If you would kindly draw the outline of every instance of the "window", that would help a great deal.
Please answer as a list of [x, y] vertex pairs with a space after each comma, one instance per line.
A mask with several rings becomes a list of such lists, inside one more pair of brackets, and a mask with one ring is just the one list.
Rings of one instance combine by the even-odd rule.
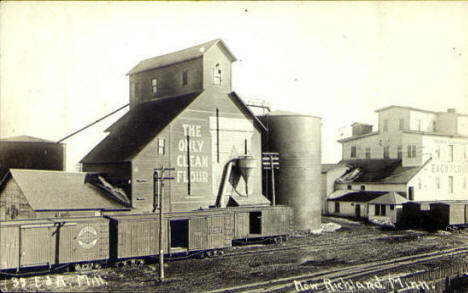
[[403, 155], [402, 146], [400, 145], [398, 145], [397, 149], [397, 153], [398, 159], [402, 159]]
[[159, 138], [158, 141], [158, 155], [164, 155], [165, 153], [165, 139], [163, 138]]
[[439, 191], [440, 187], [440, 178], [438, 177], [435, 178], [436, 184], [436, 189], [438, 189]]
[[367, 148], [365, 149], [366, 153], [366, 159], [371, 159], [371, 149], [369, 148]]
[[389, 157], [389, 146], [385, 146], [384, 149], [384, 153], [383, 155], [384, 159], [389, 159], [390, 155]]
[[364, 191], [365, 189], [365, 185], [361, 185], [360, 188], [361, 191]]
[[352, 185], [347, 185], [347, 189], [350, 190], [352, 189]]
[[452, 162], [453, 162], [454, 158], [454, 147], [453, 145], [449, 145], [449, 161]]
[[381, 205], [377, 204], [375, 206], [375, 214], [374, 212], [375, 216], [379, 216], [380, 214], [380, 206]]
[[386, 216], [386, 206], [381, 204], [376, 204], [375, 207], [375, 213], [373, 213], [377, 216]]
[[395, 206], [394, 205], [390, 205], [390, 210], [394, 210]]
[[388, 131], [388, 120], [386, 119], [382, 122], [384, 123], [383, 127], [383, 131], [386, 132]]
[[182, 86], [186, 86], [188, 83], [188, 73], [187, 71], [183, 71], [182, 74]]
[[416, 156], [416, 146], [414, 145], [408, 145], [407, 153], [407, 157], [410, 158], [415, 158]]
[[215, 68], [213, 70], [213, 81], [215, 85], [221, 85], [222, 79], [222, 72], [220, 66], [219, 68], [219, 64], [217, 64]]
[[408, 199], [412, 201], [413, 199], [414, 201], [414, 190], [413, 186], [409, 186], [411, 187], [408, 187]]
[[152, 93], [155, 94], [157, 93], [158, 89], [158, 80], [157, 78], [153, 78], [151, 82], [152, 86]]
[[418, 122], [417, 127], [418, 131], [421, 131], [421, 120], [417, 120], [417, 124]]
[[11, 205], [11, 219], [15, 219], [18, 215], [18, 210], [16, 206], [17, 205]]
[[340, 207], [339, 202], [335, 202], [335, 213], [340, 213]]
[[248, 153], [248, 141], [246, 138], [244, 141], [244, 154], [247, 155]]
[[405, 119], [401, 118], [399, 120], [399, 130], [404, 130], [404, 120]]
[[449, 189], [449, 193], [453, 193], [453, 176], [449, 176], [448, 179]]
[[350, 153], [351, 158], [356, 158], [357, 154], [356, 156], [356, 146], [352, 146], [351, 149], [351, 155]]
[[437, 127], [436, 121], [433, 121], [432, 125], [433, 131], [434, 132], [436, 132], [437, 128], [436, 125]]

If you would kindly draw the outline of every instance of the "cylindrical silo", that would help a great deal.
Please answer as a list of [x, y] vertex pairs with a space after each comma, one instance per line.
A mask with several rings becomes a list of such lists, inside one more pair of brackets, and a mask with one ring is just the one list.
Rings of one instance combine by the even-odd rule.
[[263, 136], [262, 147], [264, 152], [278, 152], [280, 157], [280, 168], [275, 177], [276, 185], [276, 203], [293, 206], [296, 229], [301, 230], [314, 230], [320, 228], [321, 220], [321, 196], [320, 192], [321, 184], [321, 118], [312, 116], [279, 111], [275, 111], [259, 116], [259, 117], [269, 131]]

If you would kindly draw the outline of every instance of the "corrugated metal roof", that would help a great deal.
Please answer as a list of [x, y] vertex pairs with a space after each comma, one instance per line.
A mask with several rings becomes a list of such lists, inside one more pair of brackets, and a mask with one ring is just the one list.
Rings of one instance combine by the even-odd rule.
[[[402, 167], [401, 160], [395, 159], [360, 159], [356, 160], [343, 160], [339, 163], [348, 165], [352, 168], [336, 182], [341, 183], [349, 183], [353, 182], [358, 183], [380, 183], [401, 184], [405, 184], [419, 172], [425, 165], [416, 167]], [[346, 176], [357, 169], [360, 171], [358, 176], [350, 180], [346, 180]]]
[[128, 209], [129, 207], [120, 204], [91, 184], [85, 183], [86, 173], [73, 173], [58, 171], [32, 170], [26, 169], [11, 169], [10, 172], [13, 178], [34, 210], [102, 210], [117, 210]]
[[174, 64], [202, 57], [210, 48], [217, 44], [222, 45], [227, 53], [228, 57], [231, 61], [231, 62], [236, 61], [235, 57], [221, 39], [217, 39], [192, 47], [172, 53], [146, 59], [141, 61], [133, 68], [129, 71], [128, 75], [134, 74], [136, 73], [154, 69]]
[[106, 130], [112, 132], [103, 140], [80, 161], [82, 163], [101, 163], [129, 161], [135, 155], [153, 138], [191, 103], [202, 93], [200, 91], [175, 97], [163, 98], [139, 104], [133, 109], [128, 112]]
[[[408, 202], [408, 200], [399, 193], [397, 192], [388, 192], [368, 202], [371, 204], [402, 204]], [[406, 193], [401, 193], [405, 194], [406, 197]]]
[[353, 202], [368, 202], [375, 199], [384, 194], [388, 192], [363, 191], [358, 191], [356, 192], [351, 192], [344, 195], [340, 197], [329, 199], [329, 201], [334, 201]]

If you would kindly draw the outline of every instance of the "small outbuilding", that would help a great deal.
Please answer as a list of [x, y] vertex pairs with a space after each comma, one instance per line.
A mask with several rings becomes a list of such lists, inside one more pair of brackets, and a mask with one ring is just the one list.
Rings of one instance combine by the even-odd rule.
[[358, 191], [356, 192], [350, 192], [343, 195], [339, 197], [328, 199], [328, 206], [329, 214], [331, 215], [347, 217], [364, 218], [368, 218], [369, 211], [368, 208], [368, 203], [373, 200], [381, 196], [387, 192]]
[[409, 201], [399, 193], [395, 192], [388, 192], [368, 202], [368, 208], [369, 212], [368, 217], [370, 221], [374, 220], [384, 222], [390, 222], [393, 224], [399, 223], [403, 205], [405, 203]]
[[11, 169], [8, 174], [0, 184], [0, 220], [11, 220], [35, 218], [47, 218], [81, 216], [92, 216], [101, 215], [103, 211], [115, 211], [130, 210], [130, 205], [125, 203], [125, 201], [117, 196], [118, 191], [109, 189], [103, 183], [99, 184], [94, 182], [92, 175], [84, 173], [73, 173], [57, 171], [34, 170], [18, 169]]

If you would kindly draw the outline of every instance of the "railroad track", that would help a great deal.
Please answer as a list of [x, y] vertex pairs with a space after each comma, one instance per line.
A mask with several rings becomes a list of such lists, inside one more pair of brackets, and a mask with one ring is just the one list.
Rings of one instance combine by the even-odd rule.
[[[228, 252], [223, 252], [221, 257], [231, 257], [244, 256], [266, 254], [277, 252], [297, 250], [298, 249], [304, 249], [309, 248], [308, 251], [311, 252], [315, 252], [324, 250], [332, 248], [340, 248], [373, 241], [385, 240], [394, 239], [400, 239], [414, 236], [416, 235], [397, 235], [377, 236], [371, 235], [367, 235], [361, 236], [359, 240], [355, 241], [348, 241], [344, 243], [341, 241], [330, 242], [324, 243], [309, 243], [296, 245], [292, 245], [281, 247], [276, 247], [272, 248], [236, 251]], [[180, 257], [169, 257], [165, 259], [171, 261], [175, 261], [184, 260], [203, 255], [201, 254], [205, 252], [202, 252]]]
[[309, 251], [319, 251], [330, 248], [344, 247], [359, 244], [375, 241], [393, 239], [402, 239], [413, 236], [411, 235], [398, 235], [394, 236], [379, 236], [369, 237], [365, 239], [360, 239], [356, 241], [347, 241], [346, 243], [335, 241], [337, 242], [319, 244], [315, 243], [311, 243], [281, 247], [277, 247], [259, 250], [240, 251], [238, 252], [226, 253], [223, 255], [224, 257], [245, 256], [251, 255], [266, 254], [276, 252], [292, 250], [308, 248], [313, 248]]
[[421, 254], [362, 264], [350, 266], [345, 268], [333, 269], [317, 272], [289, 277], [268, 281], [254, 283], [209, 291], [210, 293], [225, 292], [261, 292], [290, 291], [295, 292], [295, 288], [294, 281], [310, 284], [318, 284], [314, 291], [325, 289], [323, 282], [325, 279], [332, 283], [336, 281], [350, 279], [378, 273], [411, 265], [423, 263], [443, 258], [448, 256], [452, 256], [468, 254], [468, 246], [464, 246], [440, 251]]

